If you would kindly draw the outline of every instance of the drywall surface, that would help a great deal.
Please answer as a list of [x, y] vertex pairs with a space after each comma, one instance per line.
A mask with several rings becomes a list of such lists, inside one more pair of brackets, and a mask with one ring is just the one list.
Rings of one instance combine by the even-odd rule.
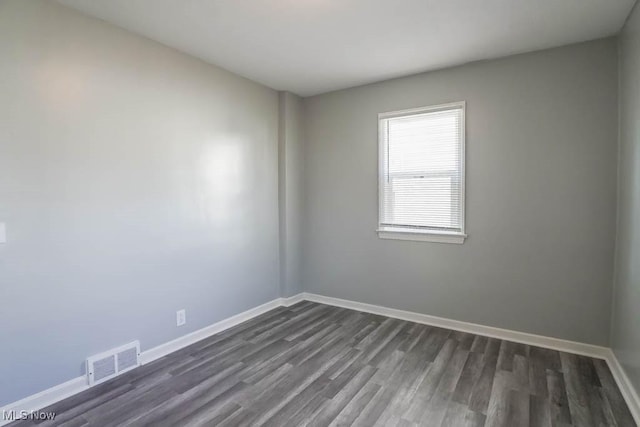
[[[0, 297], [2, 301], [0, 333], [0, 406], [81, 375], [85, 357], [139, 338], [144, 350], [279, 297], [278, 209], [278, 92], [49, 1], [0, 1], [0, 222], [6, 222], [8, 242], [0, 245]], [[176, 328], [177, 309], [186, 309], [187, 325]]]
[[616, 256], [616, 282], [614, 286], [614, 306], [612, 320], [612, 346], [616, 355], [636, 389], [640, 391], [640, 79], [640, 7], [636, 6], [620, 36], [620, 136], [618, 204], [618, 224]]
[[[608, 344], [616, 215], [617, 101], [617, 41], [612, 38], [428, 73], [305, 98], [305, 222], [303, 238], [303, 287], [314, 293], [498, 327], [595, 344]], [[377, 233], [378, 113], [452, 102], [466, 100], [466, 224], [469, 237], [463, 245], [378, 239]]]
[[303, 171], [302, 110], [302, 99], [296, 95], [282, 91], [279, 95], [279, 130], [279, 184], [280, 228], [280, 262], [281, 296], [288, 297], [302, 292], [301, 274], [300, 269], [302, 244], [301, 240]]

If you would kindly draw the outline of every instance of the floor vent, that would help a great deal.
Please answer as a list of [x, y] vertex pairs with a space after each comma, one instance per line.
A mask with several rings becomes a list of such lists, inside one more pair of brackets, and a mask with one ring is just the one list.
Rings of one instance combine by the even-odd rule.
[[138, 340], [126, 345], [89, 357], [86, 362], [87, 366], [87, 375], [89, 385], [93, 385], [98, 384], [139, 366], [140, 346]]

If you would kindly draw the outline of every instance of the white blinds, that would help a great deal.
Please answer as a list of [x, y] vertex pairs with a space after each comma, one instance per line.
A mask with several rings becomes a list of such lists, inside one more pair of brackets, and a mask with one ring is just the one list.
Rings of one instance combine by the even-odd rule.
[[417, 110], [406, 113], [389, 113], [380, 116], [380, 142], [381, 146], [380, 185], [380, 229], [400, 229], [429, 230], [463, 233], [464, 153], [464, 103], [459, 103], [446, 106]]

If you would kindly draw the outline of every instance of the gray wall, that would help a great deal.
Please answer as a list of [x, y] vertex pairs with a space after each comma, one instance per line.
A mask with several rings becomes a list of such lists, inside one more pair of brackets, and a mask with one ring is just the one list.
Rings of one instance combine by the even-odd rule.
[[279, 123], [279, 190], [280, 224], [280, 263], [281, 295], [285, 297], [292, 296], [302, 291], [301, 274], [300, 270], [302, 245], [301, 239], [303, 163], [302, 118], [302, 99], [294, 94], [286, 92], [281, 92], [279, 98]]
[[[449, 318], [595, 344], [608, 345], [615, 227], [617, 108], [617, 42], [613, 38], [408, 77], [305, 99], [305, 219], [303, 239], [303, 284], [306, 291]], [[462, 245], [386, 240], [377, 238], [377, 113], [463, 100], [467, 100], [467, 241]]]
[[[87, 356], [139, 338], [145, 350], [279, 296], [278, 213], [278, 93], [165, 47], [47, 1], [3, 0], [0, 4], [0, 212], [0, 222], [7, 222], [9, 244], [0, 245], [0, 298], [2, 302], [0, 334], [0, 406], [80, 375], [82, 362]], [[188, 325], [176, 328], [175, 311], [186, 308]]]
[[614, 290], [614, 305], [612, 325], [612, 346], [616, 355], [636, 389], [640, 391], [640, 77], [640, 7], [636, 6], [620, 37], [620, 127], [617, 246], [616, 251], [616, 279]]

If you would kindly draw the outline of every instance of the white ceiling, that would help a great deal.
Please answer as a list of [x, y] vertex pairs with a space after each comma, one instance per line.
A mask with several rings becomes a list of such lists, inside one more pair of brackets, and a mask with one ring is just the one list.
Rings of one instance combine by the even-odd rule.
[[547, 48], [614, 35], [620, 30], [635, 0], [58, 0], [59, 2], [212, 63], [278, 90], [286, 90], [305, 96], [474, 61]]

